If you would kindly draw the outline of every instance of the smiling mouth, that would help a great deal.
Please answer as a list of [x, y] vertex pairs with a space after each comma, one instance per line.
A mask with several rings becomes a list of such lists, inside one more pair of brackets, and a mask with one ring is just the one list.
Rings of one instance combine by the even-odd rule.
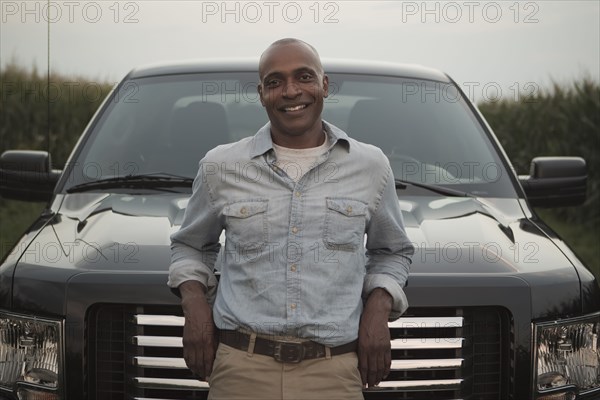
[[281, 110], [285, 112], [293, 112], [302, 110], [308, 107], [308, 105], [306, 104], [299, 104], [301, 105], [286, 107], [282, 108]]

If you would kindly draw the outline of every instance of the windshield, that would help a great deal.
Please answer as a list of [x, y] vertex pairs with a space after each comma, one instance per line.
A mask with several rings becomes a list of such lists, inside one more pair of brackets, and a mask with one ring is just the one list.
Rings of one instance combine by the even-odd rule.
[[[196, 176], [199, 160], [213, 147], [252, 135], [269, 120], [257, 94], [257, 78], [255, 73], [234, 73], [208, 74], [204, 73], [144, 78], [126, 82], [97, 123], [78, 156], [66, 188], [96, 180], [133, 175], [166, 174], [192, 178]], [[389, 159], [397, 180], [445, 186], [478, 196], [516, 197], [507, 172], [481, 126], [454, 86], [446, 83], [394, 77], [342, 74], [330, 74], [330, 95], [325, 101], [323, 118], [358, 140], [380, 147]]]

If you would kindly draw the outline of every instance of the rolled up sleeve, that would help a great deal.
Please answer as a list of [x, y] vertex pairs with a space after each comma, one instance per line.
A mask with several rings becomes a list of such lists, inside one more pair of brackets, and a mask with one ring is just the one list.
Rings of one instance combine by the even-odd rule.
[[411, 258], [414, 253], [414, 247], [407, 236], [395, 188], [393, 174], [388, 164], [388, 169], [378, 205], [367, 227], [367, 234], [366, 253], [367, 257], [366, 272], [363, 288], [363, 298], [367, 298], [375, 288], [384, 288], [393, 298], [392, 312], [390, 314], [390, 321], [397, 319], [408, 309], [408, 301], [403, 289], [406, 284], [410, 268]]
[[180, 229], [171, 235], [171, 262], [169, 270], [169, 276], [167, 284], [177, 293], [177, 288], [185, 281], [194, 280], [199, 282], [208, 288], [210, 297], [216, 289], [217, 281], [214, 272], [214, 267], [220, 248], [219, 238], [223, 228], [220, 219], [213, 202], [209, 183], [203, 173], [203, 165], [201, 161], [198, 174], [193, 185], [193, 192], [186, 209]]

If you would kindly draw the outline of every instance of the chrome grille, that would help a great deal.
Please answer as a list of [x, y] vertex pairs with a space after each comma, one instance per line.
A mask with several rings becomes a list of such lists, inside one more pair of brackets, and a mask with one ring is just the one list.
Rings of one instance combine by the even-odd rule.
[[464, 361], [462, 350], [467, 340], [462, 336], [462, 329], [464, 325], [464, 317], [460, 315], [448, 314], [428, 313], [424, 310], [410, 310], [403, 317], [389, 324], [391, 336], [392, 358], [391, 372], [386, 380], [382, 382], [376, 388], [365, 391], [366, 397], [371, 394], [374, 399], [384, 398], [413, 399], [461, 399], [461, 388], [465, 379], [461, 373]]
[[[503, 399], [509, 384], [510, 325], [507, 312], [494, 308], [460, 309], [410, 309], [402, 318], [389, 324], [392, 340], [392, 367], [388, 378], [377, 387], [365, 391], [365, 399], [492, 400]], [[95, 359], [90, 371], [90, 393], [96, 393], [95, 400], [114, 400], [127, 399], [150, 400], [206, 399], [208, 384], [193, 377], [184, 363], [181, 338], [184, 321], [180, 309], [169, 307], [101, 306], [95, 313], [93, 333], [88, 344], [90, 359]], [[111, 338], [104, 341], [100, 338]]]
[[[183, 316], [169, 315], [153, 315], [135, 314], [132, 322], [138, 327], [138, 331], [153, 333], [152, 328], [175, 327], [179, 335], [175, 336], [161, 335], [161, 336], [141, 334], [133, 337], [132, 342], [140, 348], [140, 353], [148, 354], [155, 349], [176, 348], [181, 355], [180, 357], [153, 356], [134, 356], [132, 361], [142, 372], [153, 370], [158, 371], [162, 369], [184, 371], [188, 374], [188, 369], [182, 356], [183, 346], [181, 337], [184, 321]], [[134, 376], [134, 385], [140, 389], [199, 391], [208, 391], [208, 383], [189, 377], [148, 377], [146, 373], [145, 376]]]

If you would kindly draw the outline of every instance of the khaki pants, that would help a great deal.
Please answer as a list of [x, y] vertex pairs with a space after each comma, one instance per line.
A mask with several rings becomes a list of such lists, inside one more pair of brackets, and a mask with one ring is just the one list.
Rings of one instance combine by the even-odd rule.
[[305, 360], [299, 363], [280, 363], [271, 357], [239, 350], [221, 343], [218, 348], [212, 374], [209, 380], [210, 385], [209, 400], [363, 400], [361, 379], [358, 367], [358, 361], [356, 353], [348, 353], [325, 358], [310, 360]]

